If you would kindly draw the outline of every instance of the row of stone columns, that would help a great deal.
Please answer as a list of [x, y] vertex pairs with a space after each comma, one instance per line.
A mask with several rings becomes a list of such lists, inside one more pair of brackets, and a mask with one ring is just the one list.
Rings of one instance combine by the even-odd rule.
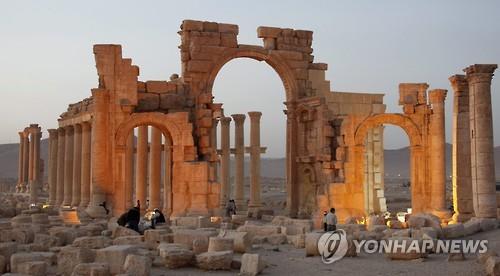
[[[151, 136], [150, 143], [148, 143], [149, 138], [148, 125], [138, 126], [137, 149], [134, 148], [134, 135], [132, 131], [129, 136], [129, 140], [126, 145], [126, 154], [125, 158], [127, 163], [125, 168], [126, 182], [127, 209], [132, 207], [132, 193], [134, 178], [133, 168], [134, 152], [136, 152], [135, 175], [135, 198], [140, 202], [142, 211], [148, 209], [161, 208], [167, 216], [171, 211], [172, 193], [171, 181], [172, 175], [172, 146], [170, 138], [165, 135], [165, 144], [162, 145], [162, 134], [161, 130], [155, 127], [151, 127]], [[163, 185], [162, 184], [162, 169], [164, 173]], [[162, 168], [162, 155], [163, 153], [164, 167]], [[145, 205], [149, 197], [149, 206]], [[163, 195], [161, 192], [162, 185], [163, 187]]]
[[30, 191], [30, 203], [36, 204], [38, 199], [38, 193], [41, 188], [41, 185], [43, 181], [43, 176], [40, 153], [40, 141], [42, 136], [41, 129], [37, 124], [32, 124], [19, 133], [20, 140], [19, 147], [18, 174], [18, 182], [16, 191], [22, 193]]
[[474, 215], [481, 218], [497, 218], [497, 211], [495, 169], [493, 147], [493, 124], [491, 100], [491, 81], [497, 64], [475, 64], [464, 69], [466, 75], [456, 75], [449, 78], [454, 90], [453, 135], [453, 177], [455, 220], [463, 221]]
[[91, 158], [91, 125], [88, 121], [82, 123], [59, 128], [57, 129], [49, 129], [49, 204], [53, 206], [86, 208], [89, 204], [91, 190], [90, 186], [91, 172], [90, 164]]
[[[244, 124], [246, 116], [243, 114], [234, 114], [229, 117], [223, 117], [219, 119], [221, 123], [221, 148], [218, 152], [220, 155], [220, 181], [221, 185], [220, 198], [220, 206], [224, 207], [230, 199], [231, 195], [230, 172], [230, 154], [235, 154], [235, 187], [234, 198], [238, 210], [246, 210], [247, 207], [253, 209], [261, 207], [260, 186], [260, 155], [265, 152], [265, 148], [262, 148], [260, 142], [260, 120], [262, 112], [248, 112], [250, 119], [250, 147], [245, 148], [244, 137]], [[248, 207], [246, 203], [244, 191], [244, 157], [245, 153], [250, 153], [250, 193]], [[230, 149], [230, 123], [233, 118], [235, 125], [234, 149]], [[215, 146], [217, 138], [216, 135], [217, 120], [214, 125], [213, 139]]]

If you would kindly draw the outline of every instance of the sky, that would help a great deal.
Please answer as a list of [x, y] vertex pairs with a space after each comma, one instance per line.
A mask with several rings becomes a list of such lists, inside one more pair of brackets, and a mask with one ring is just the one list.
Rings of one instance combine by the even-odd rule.
[[[97, 77], [92, 50], [92, 44], [114, 43], [122, 45], [124, 57], [132, 58], [134, 64], [140, 67], [140, 80], [166, 80], [173, 73], [180, 73], [179, 36], [177, 32], [183, 19], [192, 19], [239, 24], [238, 43], [263, 45], [256, 33], [257, 26], [271, 26], [313, 30], [313, 45], [315, 61], [330, 64], [326, 75], [333, 91], [384, 93], [388, 112], [400, 112], [401, 108], [397, 105], [399, 82], [428, 82], [431, 88], [442, 88], [450, 90], [446, 102], [446, 140], [451, 141], [452, 104], [453, 94], [447, 78], [473, 63], [500, 63], [500, 1], [425, 0], [415, 1], [398, 0], [316, 1], [109, 1], [12, 1], [0, 0], [0, 119], [0, 143], [18, 143], [18, 132], [30, 123], [39, 123], [44, 130], [57, 127], [57, 119], [70, 103], [76, 102], [90, 95], [90, 89], [97, 86]], [[269, 65], [249, 59], [238, 59], [230, 62], [221, 69], [214, 86], [215, 101], [224, 103], [226, 115], [258, 110], [262, 112], [262, 145], [268, 147], [267, 157], [284, 157], [285, 119], [283, 114], [285, 94], [281, 80]], [[492, 88], [495, 145], [500, 145], [500, 79], [494, 76]], [[385, 148], [398, 148], [408, 145], [408, 137], [398, 127], [386, 127]], [[247, 135], [249, 122], [247, 118]]]

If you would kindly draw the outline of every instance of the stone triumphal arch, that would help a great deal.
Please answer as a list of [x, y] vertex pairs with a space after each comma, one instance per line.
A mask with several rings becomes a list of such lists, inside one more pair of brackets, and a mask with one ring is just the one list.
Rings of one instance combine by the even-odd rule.
[[[332, 90], [325, 76], [328, 64], [314, 62], [311, 31], [269, 27], [258, 27], [257, 34], [263, 41], [263, 45], [239, 45], [237, 38], [239, 32], [238, 25], [188, 20], [183, 20], [180, 32], [181, 75], [173, 74], [169, 80], [138, 81], [139, 69], [129, 58], [123, 58], [121, 45], [94, 45], [98, 84], [87, 99], [70, 105], [58, 120], [59, 129], [50, 131], [49, 186], [49, 203], [54, 206], [77, 207], [94, 217], [104, 215], [103, 202], [115, 216], [133, 205], [138, 200], [150, 199], [151, 208], [162, 208], [170, 216], [201, 215], [218, 215], [227, 200], [231, 184], [229, 180], [229, 155], [235, 154], [236, 163], [242, 162], [245, 152], [250, 153], [251, 173], [250, 195], [244, 195], [241, 167], [237, 164], [235, 186], [237, 202], [252, 211], [263, 209], [260, 200], [260, 111], [249, 112], [251, 131], [249, 148], [237, 141], [233, 150], [229, 148], [229, 126], [234, 118], [236, 141], [241, 138], [245, 114], [233, 114], [232, 118], [224, 114], [223, 103], [214, 103], [212, 87], [219, 70], [229, 61], [238, 58], [249, 58], [268, 63], [281, 78], [286, 92], [286, 208], [290, 216], [321, 218], [323, 211], [335, 206], [341, 221], [348, 216], [365, 216], [370, 213], [382, 212], [386, 209], [383, 188], [383, 145], [380, 138], [383, 124], [397, 125], [407, 132], [410, 141], [412, 197], [413, 212], [432, 212], [441, 216], [448, 215], [445, 203], [445, 166], [444, 103], [447, 91], [442, 89], [429, 90], [426, 83], [402, 83], [399, 87], [399, 103], [403, 112], [395, 114], [385, 113], [384, 95], [375, 93], [351, 93]], [[454, 194], [456, 213], [489, 217], [493, 216], [494, 186], [482, 176], [491, 173], [479, 158], [473, 158], [463, 168], [475, 167], [475, 174], [459, 175]], [[474, 65], [466, 69], [467, 75], [451, 79], [460, 108], [456, 108], [454, 130], [469, 127], [465, 108], [470, 86], [473, 114], [484, 114], [475, 106], [488, 94], [495, 65]], [[477, 140], [490, 138], [491, 128], [477, 121], [480, 115], [470, 119], [475, 135], [466, 140], [468, 128], [453, 141], [466, 147]], [[24, 190], [26, 177], [23, 165], [20, 169], [19, 188]], [[33, 158], [24, 149], [20, 154], [20, 165]], [[22, 142], [24, 148], [40, 140], [38, 136]], [[159, 168], [158, 161], [163, 153], [166, 166]], [[464, 158], [480, 156], [483, 152], [474, 151]], [[33, 180], [32, 188], [35, 199], [38, 184]], [[217, 148], [217, 139], [221, 139], [222, 148]], [[146, 125], [151, 129], [151, 138], [147, 134]], [[476, 196], [467, 197], [470, 190]], [[139, 128], [137, 137], [133, 128]]]

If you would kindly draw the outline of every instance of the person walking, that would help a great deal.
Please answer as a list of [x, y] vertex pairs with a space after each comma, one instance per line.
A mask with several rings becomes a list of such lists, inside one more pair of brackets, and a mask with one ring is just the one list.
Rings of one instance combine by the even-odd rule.
[[326, 222], [327, 211], [324, 211], [323, 222], [323, 227], [325, 232], [327, 232], [327, 220]]
[[336, 229], [337, 220], [337, 216], [335, 214], [335, 208], [331, 208], [329, 213], [326, 215], [327, 231], [335, 231]]

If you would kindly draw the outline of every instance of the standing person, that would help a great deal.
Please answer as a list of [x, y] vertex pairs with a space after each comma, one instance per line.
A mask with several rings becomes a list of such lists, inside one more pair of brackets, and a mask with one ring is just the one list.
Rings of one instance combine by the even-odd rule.
[[327, 231], [334, 231], [336, 230], [337, 218], [335, 214], [335, 208], [331, 208], [329, 213], [326, 215]]
[[231, 200], [229, 200], [226, 205], [225, 209], [226, 217], [231, 217]]
[[139, 230], [140, 214], [140, 210], [139, 206], [138, 206], [131, 208], [128, 212], [126, 222], [127, 220], [128, 228], [135, 230], [136, 232], [140, 232]]
[[323, 221], [324, 231], [327, 232], [327, 220], [326, 222], [327, 211], [324, 211], [323, 215], [324, 213]]
[[232, 200], [234, 199], [230, 200], [230, 211], [231, 215], [237, 214], [236, 213], [236, 205], [234, 200]]

